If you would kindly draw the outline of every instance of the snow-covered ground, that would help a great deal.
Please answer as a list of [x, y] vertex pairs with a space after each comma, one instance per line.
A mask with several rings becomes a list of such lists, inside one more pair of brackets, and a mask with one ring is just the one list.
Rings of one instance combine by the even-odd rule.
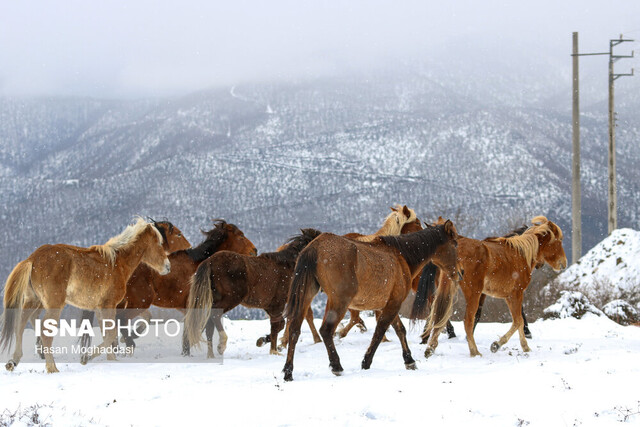
[[461, 323], [454, 323], [459, 337], [450, 341], [442, 334], [436, 354], [427, 361], [423, 357], [424, 346], [419, 344], [419, 326], [410, 330], [409, 343], [419, 366], [417, 371], [405, 371], [397, 338], [391, 331], [392, 343], [381, 343], [369, 372], [360, 370], [360, 362], [371, 337], [374, 321], [368, 317], [369, 331], [363, 334], [355, 331], [336, 345], [345, 371], [343, 376], [335, 377], [330, 373], [324, 344], [314, 344], [306, 325], [297, 348], [293, 383], [282, 381], [284, 357], [268, 355], [268, 349], [255, 347], [255, 340], [268, 330], [268, 321], [226, 321], [229, 340], [223, 364], [189, 363], [136, 364], [113, 362], [91, 363], [87, 366], [59, 363], [60, 374], [44, 374], [44, 363], [20, 364], [14, 372], [0, 372], [0, 424], [11, 419], [10, 414], [22, 412], [34, 416], [33, 405], [42, 405], [35, 411], [39, 421], [56, 425], [163, 425], [214, 424], [223, 426], [244, 425], [415, 425], [529, 426], [618, 425], [619, 421], [640, 424], [640, 327], [623, 327], [606, 318], [588, 315], [580, 321], [572, 318], [532, 323], [531, 354], [522, 353], [516, 336], [495, 355], [488, 350], [491, 343], [508, 329], [508, 324], [479, 324], [475, 336], [483, 357], [470, 358]]

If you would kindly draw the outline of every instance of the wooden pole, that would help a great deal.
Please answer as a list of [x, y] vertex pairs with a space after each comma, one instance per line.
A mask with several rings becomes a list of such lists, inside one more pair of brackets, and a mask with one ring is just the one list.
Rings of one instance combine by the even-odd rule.
[[572, 143], [573, 147], [572, 166], [572, 264], [577, 262], [581, 258], [582, 243], [581, 214], [580, 152], [580, 127], [579, 94], [579, 65], [578, 42], [578, 33], [573, 31], [573, 53], [572, 57], [573, 69], [573, 97], [572, 120]]

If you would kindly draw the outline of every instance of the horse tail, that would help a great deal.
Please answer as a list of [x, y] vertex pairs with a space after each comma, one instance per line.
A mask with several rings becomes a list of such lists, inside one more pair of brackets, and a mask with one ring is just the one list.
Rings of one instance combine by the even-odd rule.
[[303, 312], [305, 300], [310, 292], [318, 293], [319, 285], [316, 275], [317, 267], [317, 251], [315, 247], [311, 246], [307, 246], [300, 254], [296, 263], [293, 280], [290, 289], [287, 303], [284, 312], [284, 316], [290, 321], [293, 319], [306, 315]]
[[432, 298], [436, 287], [436, 280], [438, 273], [438, 269], [433, 263], [427, 263], [423, 269], [420, 277], [415, 299], [410, 316], [410, 319], [414, 321], [421, 318], [425, 317], [429, 300]]
[[446, 325], [453, 311], [453, 306], [457, 290], [456, 284], [450, 278], [443, 277], [436, 291], [434, 300], [428, 323], [428, 330], [440, 329]]
[[191, 346], [198, 346], [202, 339], [202, 332], [206, 325], [211, 313], [213, 302], [213, 291], [212, 286], [214, 286], [211, 280], [211, 262], [204, 261], [198, 268], [196, 272], [192, 277], [187, 305], [187, 313], [185, 317], [184, 325], [188, 340]]
[[0, 349], [3, 353], [11, 346], [16, 327], [16, 319], [20, 319], [25, 298], [25, 294], [29, 285], [31, 280], [32, 264], [32, 260], [24, 260], [17, 264], [7, 279], [4, 290], [4, 311], [2, 317], [2, 331], [0, 335]]

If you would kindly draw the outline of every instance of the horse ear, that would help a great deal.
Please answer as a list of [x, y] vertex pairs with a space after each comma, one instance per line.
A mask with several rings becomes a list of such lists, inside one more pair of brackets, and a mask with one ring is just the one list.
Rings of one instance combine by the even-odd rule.
[[403, 214], [408, 218], [412, 217], [411, 216], [411, 214], [407, 206], [405, 204], [403, 207]]
[[390, 208], [393, 212], [397, 212], [397, 209], [394, 207], [390, 207]]
[[457, 239], [458, 235], [457, 231], [454, 225], [450, 220], [446, 220], [444, 224], [444, 229], [447, 235], [448, 235], [453, 239]]

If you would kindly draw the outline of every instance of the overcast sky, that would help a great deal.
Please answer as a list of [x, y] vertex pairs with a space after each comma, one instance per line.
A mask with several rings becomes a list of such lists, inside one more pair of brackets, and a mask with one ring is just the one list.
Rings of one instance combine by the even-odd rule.
[[418, 61], [436, 55], [446, 62], [446, 55], [460, 55], [460, 48], [480, 49], [487, 58], [515, 50], [537, 48], [536, 55], [544, 55], [570, 66], [571, 31], [580, 31], [581, 51], [608, 50], [608, 39], [621, 34], [640, 40], [640, 0], [506, 1], [469, 0], [465, 1], [250, 1], [114, 1], [18, 1], [0, 0], [0, 96], [43, 95], [85, 95], [98, 97], [161, 96], [184, 93], [200, 89], [246, 82], [311, 78], [390, 64], [400, 60]]

